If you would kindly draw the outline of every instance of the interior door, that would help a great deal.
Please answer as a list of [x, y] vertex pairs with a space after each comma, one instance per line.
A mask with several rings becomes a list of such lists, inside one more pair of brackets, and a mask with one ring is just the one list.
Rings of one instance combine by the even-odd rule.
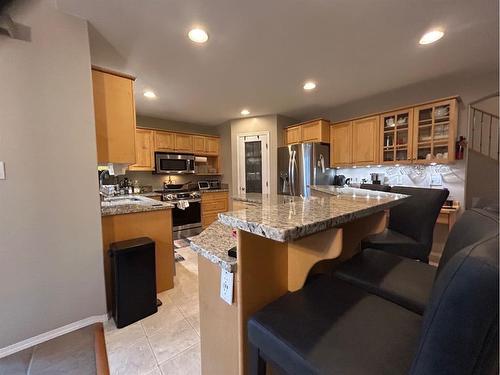
[[240, 193], [258, 193], [269, 194], [269, 162], [268, 138], [267, 134], [261, 134], [257, 135], [239, 136], [238, 149], [238, 189]]

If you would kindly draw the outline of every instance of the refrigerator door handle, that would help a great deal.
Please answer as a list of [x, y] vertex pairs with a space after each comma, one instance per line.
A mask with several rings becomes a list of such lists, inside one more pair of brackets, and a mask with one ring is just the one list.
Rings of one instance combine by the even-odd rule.
[[292, 167], [293, 179], [293, 195], [296, 195], [296, 188], [295, 184], [296, 176], [296, 170], [298, 169], [296, 159], [297, 151], [293, 151]]
[[292, 160], [293, 152], [294, 151], [290, 150], [288, 162], [288, 182], [287, 180], [288, 186], [288, 190], [291, 196], [292, 194], [293, 196], [292, 185]]

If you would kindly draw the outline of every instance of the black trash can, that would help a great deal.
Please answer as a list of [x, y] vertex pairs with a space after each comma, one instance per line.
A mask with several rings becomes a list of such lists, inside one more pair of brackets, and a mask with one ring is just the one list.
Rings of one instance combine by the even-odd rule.
[[144, 237], [117, 242], [111, 243], [109, 253], [111, 258], [111, 262], [113, 303], [112, 313], [117, 327], [121, 328], [133, 323], [157, 312], [156, 280], [155, 263], [155, 243], [150, 238]]

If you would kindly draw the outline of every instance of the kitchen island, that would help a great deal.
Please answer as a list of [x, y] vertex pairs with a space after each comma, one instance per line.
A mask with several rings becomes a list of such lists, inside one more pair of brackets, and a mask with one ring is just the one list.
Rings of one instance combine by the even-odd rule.
[[[382, 231], [386, 224], [386, 210], [400, 203], [407, 196], [396, 194], [358, 189], [317, 186], [313, 191], [322, 191], [321, 195], [307, 198], [252, 194], [233, 196], [233, 201], [249, 203], [245, 209], [219, 214], [219, 222], [211, 225], [199, 236], [194, 238], [191, 246], [199, 255], [200, 309], [202, 364], [202, 373], [207, 374], [245, 374], [247, 353], [246, 324], [250, 315], [287, 292], [302, 288], [311, 269], [321, 261], [335, 259], [342, 261], [351, 257], [358, 251], [361, 239], [370, 234]], [[234, 285], [233, 303], [229, 305], [219, 297], [221, 272], [233, 271]], [[237, 259], [227, 259], [226, 249], [231, 245], [237, 245]], [[232, 236], [233, 227], [237, 232], [237, 239]], [[229, 264], [229, 269], [222, 267]]]
[[163, 202], [140, 195], [125, 195], [105, 199], [101, 204], [101, 213], [103, 248], [103, 255], [106, 289], [106, 294], [108, 310], [111, 310], [111, 265], [108, 253], [111, 243], [140, 237], [150, 237], [155, 243], [156, 281], [157, 293], [173, 288], [174, 262], [172, 231], [172, 204]]

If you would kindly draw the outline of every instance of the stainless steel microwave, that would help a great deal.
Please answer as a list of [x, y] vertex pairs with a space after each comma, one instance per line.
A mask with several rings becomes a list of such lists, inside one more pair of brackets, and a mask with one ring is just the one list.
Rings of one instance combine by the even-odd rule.
[[162, 153], [157, 152], [155, 155], [155, 172], [159, 174], [191, 174], [195, 173], [195, 156], [192, 154], [163, 153]]

